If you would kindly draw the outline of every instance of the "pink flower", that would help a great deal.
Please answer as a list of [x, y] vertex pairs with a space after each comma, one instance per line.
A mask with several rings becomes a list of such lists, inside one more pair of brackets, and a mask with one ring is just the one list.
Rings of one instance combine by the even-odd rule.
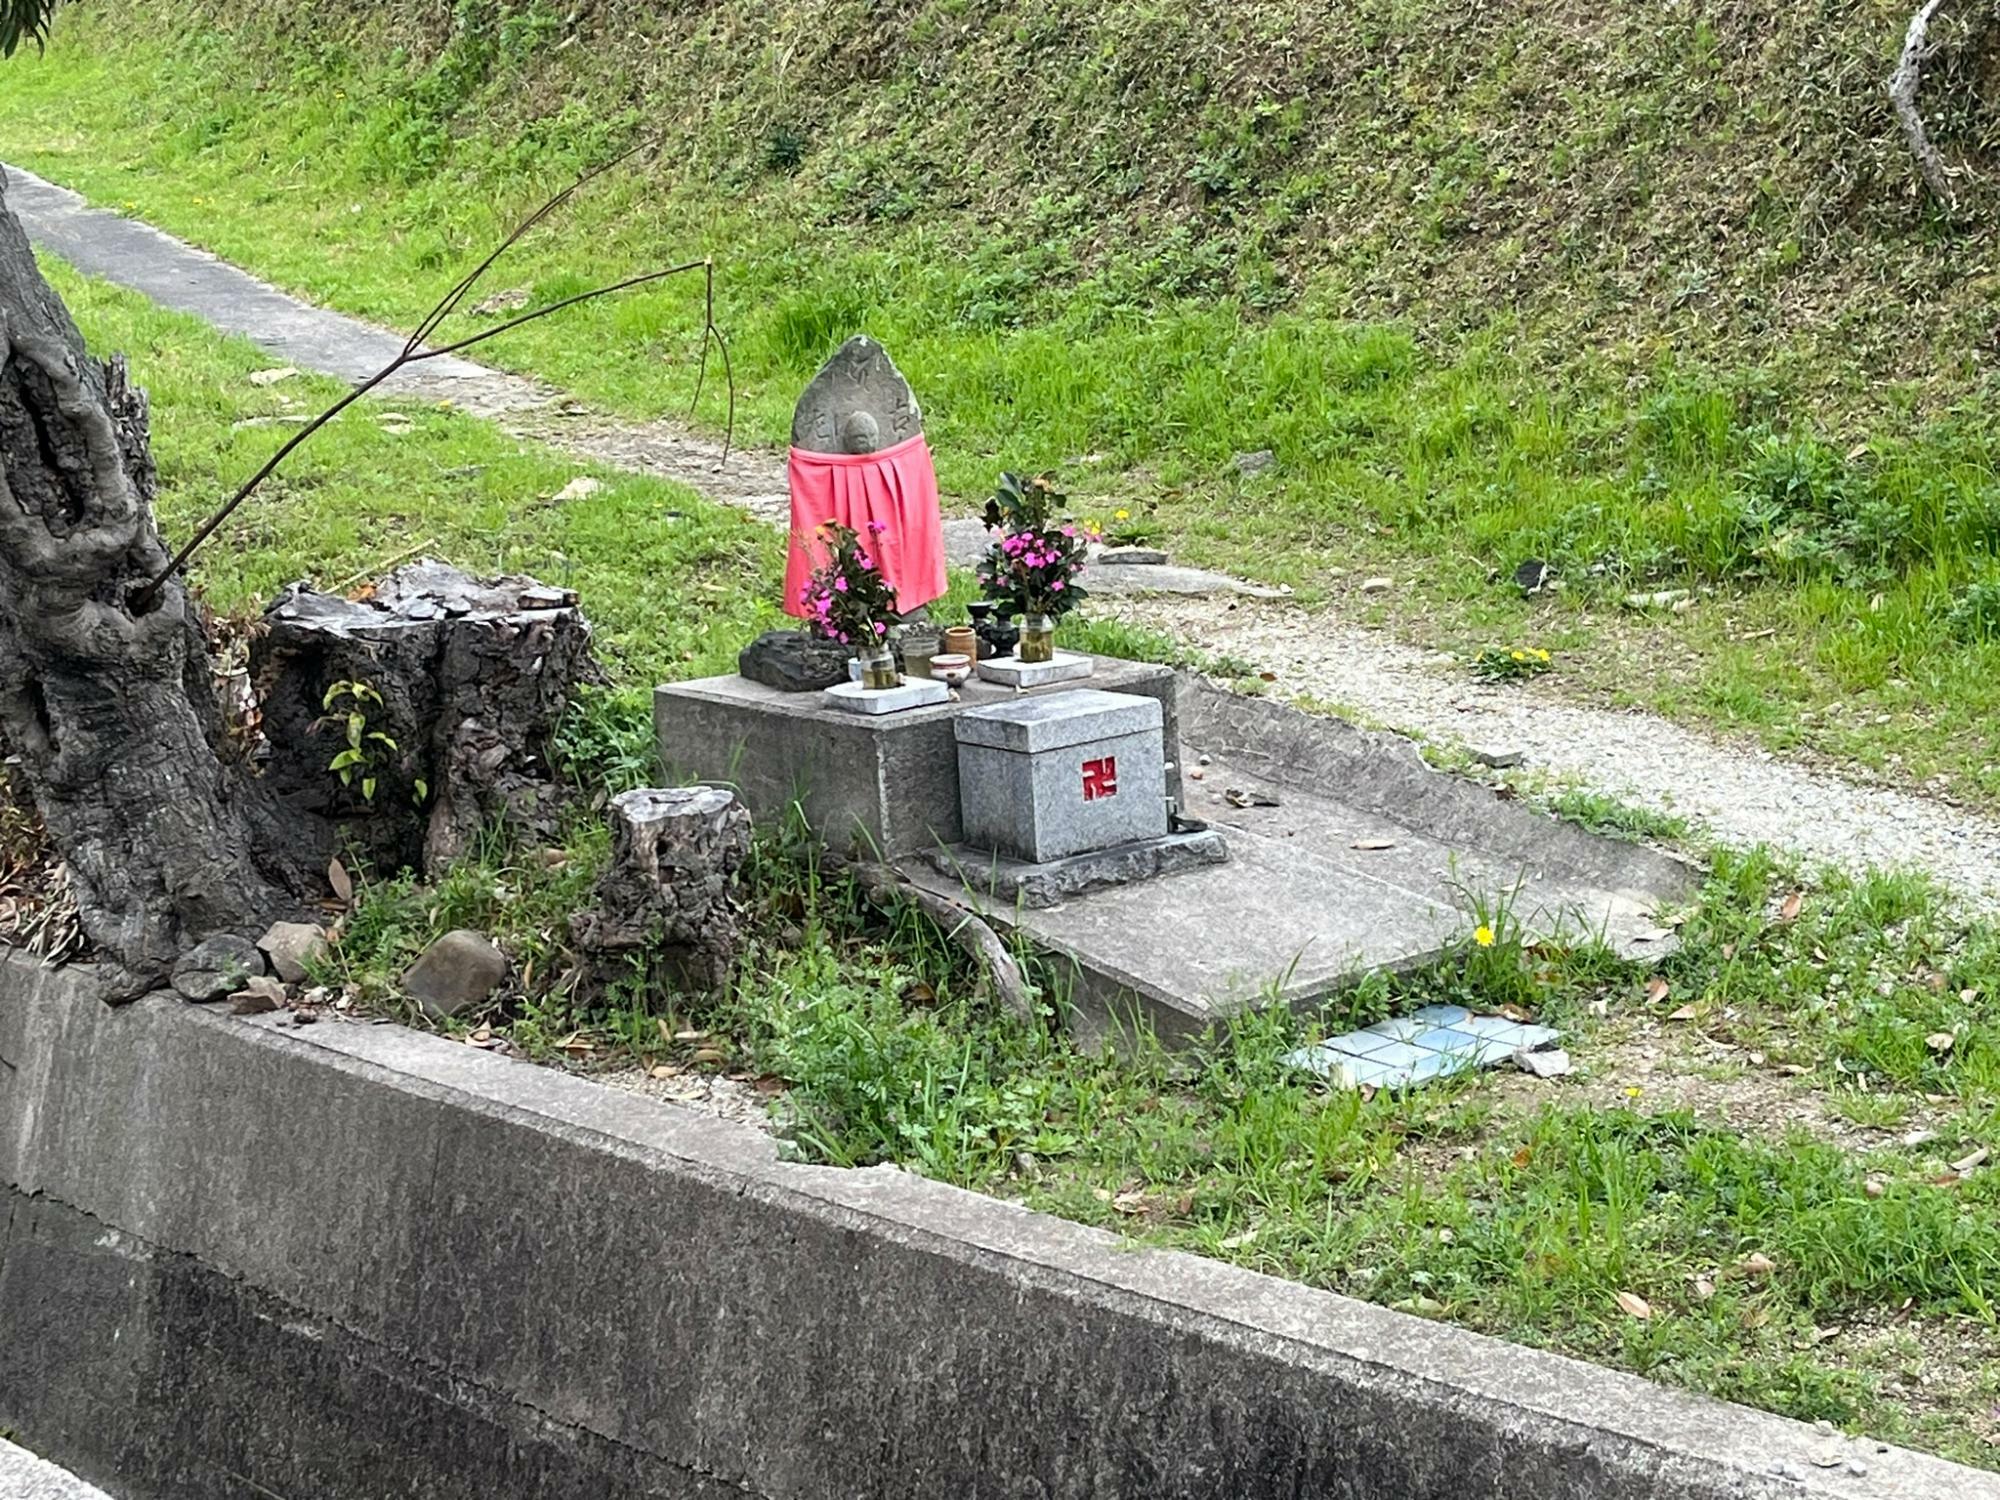
[[849, 588], [848, 580], [844, 577], [837, 577], [834, 581], [833, 586], [836, 591], [842, 593], [848, 592]]
[[886, 624], [878, 621], [874, 623], [873, 627], [874, 633], [878, 636], [882, 636], [886, 634]]
[[845, 632], [838, 632], [835, 637], [839, 642], [844, 644], [849, 642], [850, 636]]
[[1050, 586], [1053, 590], [1061, 591], [1065, 586], [1064, 580], [1058, 578], [1051, 581]]
[[879, 535], [887, 530], [886, 524], [875, 521], [871, 521], [867, 523], [867, 530], [872, 534]]
[[859, 560], [859, 566], [865, 571], [873, 571], [875, 567], [873, 560], [863, 555]]

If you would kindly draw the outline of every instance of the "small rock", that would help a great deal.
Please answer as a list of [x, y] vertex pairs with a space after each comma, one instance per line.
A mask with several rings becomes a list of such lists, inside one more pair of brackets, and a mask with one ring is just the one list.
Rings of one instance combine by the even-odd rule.
[[1167, 564], [1170, 555], [1163, 550], [1138, 546], [1118, 546], [1105, 548], [1097, 554], [1096, 561], [1103, 564], [1126, 566], [1161, 566]]
[[1240, 476], [1247, 478], [1258, 476], [1274, 469], [1277, 463], [1275, 452], [1269, 449], [1237, 453], [1232, 461]]
[[175, 967], [171, 980], [172, 988], [193, 1003], [206, 1003], [226, 997], [242, 989], [244, 980], [262, 975], [267, 971], [264, 959], [256, 945], [241, 937], [225, 933], [209, 937], [183, 955]]
[[739, 674], [745, 678], [785, 692], [815, 691], [848, 680], [848, 650], [837, 643], [822, 641], [802, 631], [773, 631], [764, 633], [739, 653]]
[[1519, 1050], [1513, 1056], [1513, 1061], [1524, 1071], [1539, 1079], [1550, 1080], [1567, 1075], [1573, 1071], [1573, 1065], [1569, 1055], [1564, 1049], [1555, 1048], [1539, 1051]]
[[275, 368], [260, 370], [251, 373], [248, 378], [253, 386], [266, 387], [296, 377], [300, 372], [293, 365]]
[[1553, 582], [1553, 571], [1549, 564], [1540, 559], [1529, 559], [1520, 564], [1513, 575], [1516, 584], [1525, 596], [1534, 596], [1549, 589]]
[[402, 988], [432, 1019], [448, 1019], [488, 999], [507, 976], [508, 960], [484, 934], [467, 928], [448, 933], [433, 943], [402, 977]]
[[1490, 747], [1472, 747], [1471, 754], [1476, 763], [1492, 769], [1507, 769], [1521, 766], [1527, 757], [1523, 750], [1488, 746]]
[[1365, 579], [1359, 586], [1361, 593], [1375, 593], [1388, 591], [1394, 587], [1394, 581], [1392, 577], [1381, 576]]
[[553, 496], [554, 502], [561, 503], [586, 498], [602, 491], [605, 487], [604, 482], [589, 476], [579, 476], [573, 479]]
[[307, 977], [306, 965], [324, 954], [326, 947], [326, 933], [317, 923], [281, 922], [272, 925], [258, 943], [273, 973], [287, 984], [302, 983]]
[[228, 997], [230, 1004], [230, 1013], [236, 1015], [249, 1015], [269, 1013], [283, 1008], [288, 1002], [288, 992], [280, 981], [269, 976], [258, 976], [245, 981], [241, 989]]

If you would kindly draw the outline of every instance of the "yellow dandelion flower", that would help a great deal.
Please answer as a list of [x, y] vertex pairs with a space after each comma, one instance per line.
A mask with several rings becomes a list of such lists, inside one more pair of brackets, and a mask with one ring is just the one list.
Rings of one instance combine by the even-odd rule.
[[1513, 660], [1520, 661], [1527, 661], [1527, 656], [1522, 650], [1514, 650], [1511, 654]]
[[1496, 939], [1495, 931], [1490, 925], [1482, 924], [1477, 927], [1473, 936], [1475, 942], [1479, 947], [1488, 948], [1494, 946]]
[[1130, 510], [1121, 508], [1116, 511], [1114, 515], [1114, 519], [1122, 521], [1130, 518]]

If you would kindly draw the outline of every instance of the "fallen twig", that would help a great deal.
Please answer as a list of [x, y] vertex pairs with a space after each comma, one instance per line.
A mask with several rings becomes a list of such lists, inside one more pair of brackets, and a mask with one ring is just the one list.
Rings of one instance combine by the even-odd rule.
[[983, 968], [1005, 1010], [1019, 1019], [1032, 1022], [1037, 1018], [1033, 993], [1012, 953], [990, 926], [971, 909], [947, 897], [920, 887], [886, 865], [870, 862], [853, 862], [844, 867], [868, 894], [913, 906], [937, 922], [952, 942]]
[[1956, 199], [1941, 157], [1930, 140], [1917, 102], [1923, 64], [1931, 54], [1927, 44], [1928, 27], [1945, 0], [1927, 0], [1910, 21], [1898, 62], [1888, 81], [1887, 90], [1909, 146], [1929, 190], [1948, 214], [1956, 211]]
[[414, 328], [397, 354], [383, 367], [294, 433], [224, 504], [209, 516], [161, 571], [133, 596], [132, 608], [141, 611], [166, 581], [187, 564], [195, 552], [293, 451], [353, 404], [409, 365], [457, 353], [546, 316], [583, 303], [696, 270], [704, 271], [706, 285], [702, 364], [696, 387], [697, 400], [705, 375], [707, 352], [711, 339], [721, 352], [730, 396], [723, 452], [725, 462], [733, 436], [735, 390], [726, 341], [714, 323], [714, 265], [711, 257], [637, 275], [561, 299], [455, 341], [432, 346], [430, 340], [486, 272], [507, 251], [588, 183], [645, 148], [636, 147], [583, 175], [520, 222], [495, 250], [448, 290]]

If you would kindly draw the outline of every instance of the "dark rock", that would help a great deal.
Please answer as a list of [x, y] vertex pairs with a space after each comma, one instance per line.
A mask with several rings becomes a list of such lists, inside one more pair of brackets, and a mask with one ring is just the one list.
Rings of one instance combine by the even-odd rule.
[[1164, 550], [1138, 546], [1105, 547], [1094, 560], [1098, 563], [1116, 566], [1161, 566], [1167, 564], [1170, 556]]
[[817, 453], [870, 453], [899, 444], [922, 432], [922, 415], [911, 387], [880, 344], [863, 334], [849, 339], [821, 368], [801, 395], [795, 410], [791, 440], [794, 447]]
[[1255, 477], [1276, 468], [1277, 459], [1273, 450], [1267, 449], [1235, 454], [1233, 462], [1240, 476], [1246, 478]]
[[590, 907], [570, 920], [579, 949], [592, 961], [600, 982], [630, 973], [634, 958], [653, 968], [673, 987], [706, 990], [721, 986], [733, 966], [738, 950], [740, 914], [734, 891], [735, 875], [750, 851], [751, 818], [732, 792], [722, 787], [696, 786], [666, 790], [641, 789], [620, 794], [609, 805], [613, 842], [610, 862], [595, 888]]
[[1514, 581], [1524, 595], [1531, 596], [1541, 593], [1550, 587], [1554, 574], [1549, 564], [1539, 559], [1528, 559], [1518, 566], [1514, 574]]
[[786, 692], [815, 691], [848, 680], [848, 649], [837, 643], [820, 640], [803, 631], [772, 631], [762, 634], [739, 653], [739, 672], [744, 678]]
[[269, 969], [288, 985], [303, 982], [307, 977], [306, 965], [326, 950], [326, 931], [315, 923], [281, 922], [272, 924], [258, 944], [269, 964]]
[[433, 943], [402, 977], [402, 988], [432, 1019], [448, 1019], [489, 999], [508, 974], [508, 959], [483, 933], [462, 928], [444, 935]]
[[265, 961], [257, 946], [244, 938], [225, 933], [211, 936], [182, 955], [172, 974], [171, 986], [188, 1001], [206, 1003], [223, 998], [241, 989], [245, 980], [265, 975]]

